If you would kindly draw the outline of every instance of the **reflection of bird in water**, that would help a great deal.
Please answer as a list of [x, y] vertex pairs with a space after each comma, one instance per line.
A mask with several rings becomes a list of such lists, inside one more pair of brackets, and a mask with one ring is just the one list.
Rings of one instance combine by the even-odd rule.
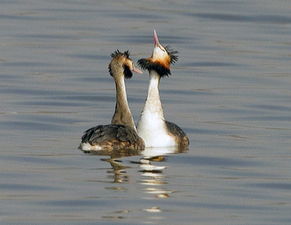
[[[145, 188], [142, 189], [144, 193], [152, 195], [155, 198], [168, 198], [174, 191], [166, 189], [168, 184], [167, 177], [164, 172], [167, 167], [166, 163], [168, 158], [171, 154], [175, 154], [184, 152], [188, 149], [178, 148], [150, 148], [140, 153], [128, 150], [129, 151], [123, 151], [103, 152], [96, 155], [106, 155], [110, 158], [103, 158], [100, 160], [107, 162], [111, 165], [111, 169], [107, 170], [108, 176], [113, 183], [130, 183], [130, 177], [128, 173], [128, 169], [136, 166], [132, 166], [137, 164], [140, 175], [139, 183]], [[127, 190], [127, 188], [123, 186], [113, 186], [111, 187], [107, 187], [107, 189], [118, 190]], [[136, 161], [128, 157], [134, 157], [135, 155]], [[138, 158], [141, 154], [143, 157]]]
[[136, 72], [140, 73], [142, 72], [135, 67], [130, 57], [128, 51], [122, 53], [117, 50], [116, 52], [112, 53], [112, 59], [109, 65], [109, 73], [114, 79], [116, 87], [116, 105], [114, 114], [110, 125], [101, 125], [88, 129], [84, 134], [79, 148], [85, 152], [98, 152], [103, 151], [107, 152], [118, 151], [130, 150], [135, 151], [139, 151], [144, 149], [144, 142], [137, 134], [135, 125], [128, 105], [125, 84], [124, 78], [132, 78], [132, 72]]
[[102, 159], [102, 161], [106, 161], [106, 162], [110, 163], [113, 170], [108, 172], [113, 174], [113, 182], [116, 183], [124, 183], [128, 182], [129, 179], [127, 173], [126, 169], [130, 167], [128, 166], [123, 165], [121, 160], [114, 158], [110, 158], [108, 159]]
[[176, 55], [177, 51], [173, 51], [168, 48], [161, 45], [158, 38], [156, 31], [154, 31], [154, 49], [151, 57], [149, 58], [140, 59], [138, 63], [142, 68], [148, 70], [150, 78], [147, 98], [142, 112], [139, 120], [137, 128], [139, 136], [144, 140], [146, 147], [165, 147], [180, 146], [185, 147], [189, 145], [189, 140], [183, 130], [175, 124], [171, 122], [165, 121], [162, 105], [160, 100], [159, 89], [159, 85], [161, 77], [167, 76], [171, 74], [170, 68], [170, 64], [176, 62], [178, 58]]
[[141, 180], [141, 184], [145, 186], [144, 191], [145, 193], [153, 195], [156, 198], [166, 198], [170, 197], [170, 194], [174, 192], [166, 189], [168, 182], [166, 181], [166, 177], [163, 173], [167, 166], [163, 166], [152, 164], [155, 163], [161, 163], [166, 161], [166, 156], [160, 155], [156, 156], [143, 158], [140, 161], [140, 170], [142, 178]]
[[168, 167], [164, 165], [168, 158], [172, 154], [176, 154], [185, 152], [189, 149], [181, 146], [180, 147], [176, 146], [177, 147], [170, 147], [150, 148], [146, 148], [141, 154], [144, 156], [137, 162], [140, 166], [140, 170], [142, 178], [141, 182], [145, 187], [144, 189], [145, 193], [151, 194], [156, 198], [169, 198], [171, 194], [176, 191], [166, 189], [168, 184], [166, 175], [164, 175], [164, 171]]
[[151, 164], [153, 163], [150, 163], [154, 161], [157, 162], [165, 161], [165, 156], [157, 156], [149, 158], [144, 158], [140, 159], [140, 166], [142, 170], [139, 171], [144, 172], [160, 173], [167, 167], [163, 166], [156, 166]]

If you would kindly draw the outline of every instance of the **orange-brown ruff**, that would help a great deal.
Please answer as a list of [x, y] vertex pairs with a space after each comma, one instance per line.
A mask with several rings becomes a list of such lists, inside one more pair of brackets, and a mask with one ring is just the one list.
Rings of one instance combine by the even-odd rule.
[[171, 75], [170, 66], [170, 65], [174, 63], [178, 60], [178, 56], [176, 55], [178, 52], [171, 49], [170, 48], [169, 46], [164, 47], [160, 45], [164, 50], [166, 54], [164, 54], [164, 56], [160, 58], [154, 58], [153, 56], [148, 58], [140, 59], [138, 61], [139, 66], [143, 69], [145, 70], [152, 71], [156, 71], [159, 75], [161, 77]]
[[138, 151], [143, 150], [145, 146], [143, 140], [138, 136], [130, 110], [128, 105], [126, 92], [124, 78], [132, 78], [132, 71], [135, 72], [141, 73], [134, 65], [132, 61], [129, 56], [129, 51], [122, 53], [118, 50], [111, 54], [112, 59], [109, 65], [109, 73], [114, 79], [116, 87], [116, 103], [115, 110], [114, 114], [112, 118], [111, 124], [107, 125], [100, 125], [89, 129], [85, 131], [79, 148], [85, 152], [92, 152], [101, 151], [109, 153], [113, 151], [122, 151], [127, 150]]
[[138, 63], [142, 69], [149, 71], [150, 79], [148, 91], [148, 95], [146, 100], [144, 108], [141, 114], [140, 119], [137, 126], [138, 134], [144, 140], [146, 147], [170, 147], [174, 146], [184, 148], [189, 145], [189, 140], [186, 134], [180, 127], [173, 123], [165, 120], [162, 105], [160, 100], [159, 89], [160, 78], [166, 76], [171, 75], [170, 65], [174, 63], [178, 60], [177, 51], [173, 51], [168, 47], [164, 47], [159, 43], [158, 36], [154, 30], [154, 48], [152, 56], [148, 58], [138, 60]]

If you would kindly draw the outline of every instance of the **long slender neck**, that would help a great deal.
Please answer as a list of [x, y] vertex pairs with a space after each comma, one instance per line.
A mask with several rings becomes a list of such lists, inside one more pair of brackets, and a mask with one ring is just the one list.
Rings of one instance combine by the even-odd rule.
[[[128, 105], [126, 90], [125, 84], [124, 77], [123, 75], [119, 75], [115, 77], [116, 93], [116, 103], [114, 115], [113, 115], [111, 123], [114, 124], [121, 124], [129, 126], [136, 130], [136, 129], [132, 116], [131, 112]], [[118, 69], [120, 70], [114, 71], [117, 73], [123, 73], [123, 69]]]
[[152, 113], [156, 113], [161, 117], [159, 118], [164, 119], [162, 104], [161, 104], [159, 92], [159, 86], [160, 78], [159, 74], [154, 71], [150, 71], [150, 79], [149, 84], [148, 93], [144, 109], [144, 111], [146, 110]]

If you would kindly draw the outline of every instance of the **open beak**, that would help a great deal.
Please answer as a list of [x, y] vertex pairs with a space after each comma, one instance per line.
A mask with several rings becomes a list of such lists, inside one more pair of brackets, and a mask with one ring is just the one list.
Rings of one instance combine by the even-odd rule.
[[160, 45], [159, 40], [155, 29], [153, 33], [154, 42], [154, 46], [157, 47]]

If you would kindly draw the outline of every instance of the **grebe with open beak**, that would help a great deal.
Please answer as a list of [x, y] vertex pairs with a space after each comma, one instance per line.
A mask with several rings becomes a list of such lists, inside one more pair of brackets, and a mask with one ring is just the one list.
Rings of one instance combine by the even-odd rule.
[[149, 71], [150, 78], [147, 98], [137, 126], [138, 135], [144, 140], [146, 147], [187, 147], [189, 144], [189, 139], [180, 127], [173, 123], [165, 120], [162, 105], [160, 99], [159, 91], [159, 87], [160, 79], [171, 74], [170, 65], [174, 63], [178, 60], [177, 51], [170, 50], [169, 47], [163, 47], [160, 43], [156, 32], [154, 29], [154, 47], [153, 52], [151, 57], [138, 60], [138, 63], [141, 68]]
[[79, 148], [85, 152], [94, 152], [102, 150], [108, 152], [126, 150], [143, 150], [145, 146], [143, 140], [138, 136], [131, 112], [128, 105], [126, 90], [125, 85], [125, 78], [129, 79], [133, 76], [132, 72], [143, 73], [135, 67], [130, 57], [129, 56], [129, 52], [127, 51], [123, 53], [118, 50], [111, 54], [112, 59], [108, 67], [110, 75], [112, 76], [115, 82], [116, 90], [116, 101], [115, 112], [112, 118], [111, 124], [107, 125], [101, 125], [91, 128], [84, 132], [81, 143]]

